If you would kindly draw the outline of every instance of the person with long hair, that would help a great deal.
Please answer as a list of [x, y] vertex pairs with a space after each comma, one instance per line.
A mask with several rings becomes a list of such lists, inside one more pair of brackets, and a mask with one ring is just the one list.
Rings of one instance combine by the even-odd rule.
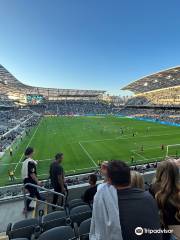
[[156, 200], [159, 208], [159, 210], [161, 221], [162, 227], [171, 230], [173, 230], [173, 234], [167, 238], [167, 236], [166, 235], [165, 239], [180, 239], [180, 177], [179, 170], [178, 166], [174, 160], [166, 160], [159, 164], [157, 170], [155, 178], [153, 183], [150, 188], [150, 191]]
[[142, 176], [139, 172], [135, 171], [131, 171], [131, 187], [135, 188], [139, 188], [144, 190], [145, 186], [144, 188], [144, 180]]

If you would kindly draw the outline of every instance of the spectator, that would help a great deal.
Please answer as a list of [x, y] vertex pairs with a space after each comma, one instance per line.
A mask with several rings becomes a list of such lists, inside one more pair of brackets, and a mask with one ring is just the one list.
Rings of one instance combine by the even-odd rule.
[[[179, 239], [180, 239], [180, 182], [179, 184], [180, 176], [178, 166], [177, 166], [175, 161], [173, 160], [168, 160], [159, 164], [157, 170], [155, 180], [153, 184], [151, 186], [150, 191], [155, 198], [157, 202], [160, 211], [161, 223], [163, 227], [164, 228], [168, 229], [173, 230], [174, 235]], [[166, 237], [163, 239], [171, 239]], [[173, 240], [173, 235], [172, 238]]]
[[131, 188], [130, 183], [131, 183], [130, 168], [123, 162], [114, 160], [108, 163], [107, 170], [107, 175], [109, 184], [107, 184], [97, 192], [94, 199], [93, 210], [90, 233], [90, 240], [108, 240], [140, 240], [161, 240], [162, 238], [161, 234], [143, 234], [139, 236], [135, 234], [135, 229], [138, 227], [152, 229], [160, 229], [160, 223], [158, 213], [158, 209], [156, 203], [150, 194], [140, 189], [135, 188]]
[[139, 172], [135, 171], [131, 171], [131, 187], [134, 188], [139, 188], [144, 190], [144, 181], [142, 176]]
[[[23, 162], [22, 167], [21, 173], [24, 185], [28, 183], [30, 183], [36, 185], [42, 185], [42, 183], [38, 181], [36, 167], [37, 163], [36, 161], [32, 159], [34, 151], [33, 148], [29, 147], [28, 147], [25, 152], [25, 158]], [[30, 186], [25, 186], [25, 190], [26, 188], [30, 194], [29, 196], [32, 198], [36, 197], [37, 199], [42, 200], [41, 196], [40, 196], [39, 192], [36, 187]], [[30, 211], [35, 210], [33, 209], [35, 208], [30, 206], [31, 200], [29, 199], [27, 199], [26, 206], [26, 210], [28, 211]]]
[[[64, 170], [62, 166], [61, 165], [62, 162], [64, 157], [63, 153], [57, 153], [55, 157], [55, 160], [51, 163], [50, 168], [50, 172], [49, 170], [50, 175], [51, 183], [54, 189], [54, 191], [59, 192], [57, 193], [65, 194], [65, 189], [64, 174]], [[58, 199], [58, 195], [54, 193], [53, 200], [52, 204], [57, 205]], [[60, 205], [64, 204], [63, 203], [62, 201]], [[55, 207], [53, 207], [53, 210], [55, 210]]]
[[107, 180], [107, 171], [108, 161], [104, 161], [104, 163], [103, 161], [100, 167], [100, 171], [101, 175], [104, 179], [104, 182], [98, 185], [97, 187], [97, 191], [99, 191], [105, 184], [106, 186]]
[[97, 181], [97, 176], [95, 174], [91, 174], [89, 177], [89, 180], [90, 188], [87, 189], [82, 197], [83, 201], [89, 204], [93, 203], [94, 197], [97, 191], [97, 187], [96, 183]]

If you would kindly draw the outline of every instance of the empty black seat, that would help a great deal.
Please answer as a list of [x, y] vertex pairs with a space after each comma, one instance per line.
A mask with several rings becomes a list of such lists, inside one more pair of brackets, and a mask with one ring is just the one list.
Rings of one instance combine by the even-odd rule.
[[77, 224], [79, 227], [81, 223], [86, 220], [90, 218], [91, 218], [92, 214], [92, 212], [91, 208], [87, 205], [82, 205], [84, 206], [79, 206], [72, 209], [71, 209], [70, 213], [70, 217], [73, 223], [77, 223]]
[[8, 225], [6, 233], [9, 237], [9, 239], [18, 238], [24, 238], [31, 239], [32, 234], [35, 232], [35, 229], [38, 225], [38, 221], [39, 220], [31, 218], [33, 219], [25, 219], [20, 221], [13, 224], [11, 223]]
[[43, 216], [42, 221], [43, 231], [46, 231], [52, 228], [61, 226], [65, 226], [66, 224], [66, 212], [64, 211], [58, 211], [45, 215], [47, 216]]
[[82, 199], [74, 199], [70, 201], [69, 201], [68, 205], [69, 209], [69, 212], [72, 208], [83, 205], [87, 205], [87, 203], [83, 202]]
[[59, 227], [56, 227], [47, 231], [40, 235], [39, 240], [67, 240], [75, 238], [75, 235], [73, 229], [69, 226], [63, 226]]
[[91, 218], [90, 218], [86, 220], [81, 223], [79, 227], [79, 234], [80, 236], [85, 234], [89, 234], [90, 230], [91, 220]]

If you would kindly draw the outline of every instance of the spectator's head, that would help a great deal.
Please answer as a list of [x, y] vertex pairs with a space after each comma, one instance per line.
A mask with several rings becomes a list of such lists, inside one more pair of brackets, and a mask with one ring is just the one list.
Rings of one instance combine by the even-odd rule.
[[122, 161], [117, 160], [113, 160], [109, 162], [107, 168], [107, 172], [108, 182], [116, 187], [129, 187], [131, 182], [130, 169], [128, 165]]
[[96, 185], [97, 179], [97, 178], [96, 174], [91, 174], [89, 177], [89, 184], [93, 186]]
[[179, 171], [178, 166], [174, 160], [169, 159], [169, 160], [164, 161], [158, 164], [157, 170], [156, 173], [155, 182], [160, 183], [165, 187], [169, 186], [171, 189], [178, 184], [179, 180]]
[[131, 187], [136, 188], [144, 189], [144, 181], [142, 176], [139, 172], [135, 171], [131, 171]]
[[55, 160], [60, 163], [63, 161], [64, 157], [63, 153], [57, 153], [55, 156]]
[[27, 147], [24, 154], [26, 158], [31, 158], [33, 156], [34, 150], [32, 147]]
[[107, 171], [108, 161], [103, 161], [101, 164], [100, 170], [102, 177], [103, 175], [106, 179], [107, 177]]

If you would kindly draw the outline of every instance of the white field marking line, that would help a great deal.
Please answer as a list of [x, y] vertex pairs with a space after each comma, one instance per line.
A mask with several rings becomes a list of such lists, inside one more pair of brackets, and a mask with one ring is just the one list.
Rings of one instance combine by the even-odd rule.
[[[29, 147], [29, 146], [31, 143], [36, 133], [39, 128], [40, 124], [41, 126], [41, 121], [36, 128], [36, 129], [28, 143], [26, 147], [26, 148]], [[16, 170], [22, 159], [24, 155], [24, 152], [21, 156], [20, 160], [19, 160], [14, 169], [14, 174]]]
[[80, 141], [79, 143], [80, 147], [81, 147], [88, 157], [97, 168], [98, 166], [92, 157], [89, 153], [84, 147], [81, 143]]
[[141, 157], [146, 160], [148, 160], [148, 159], [144, 157], [144, 156], [132, 150], [130, 151], [137, 155]]
[[[89, 140], [85, 140], [79, 141], [82, 143], [95, 142], [108, 141], [122, 139], [122, 140], [125, 139], [136, 139], [136, 137], [139, 138], [143, 138], [154, 137], [165, 136], [180, 135], [180, 133], [175, 133], [177, 134], [171, 133], [173, 134], [166, 134], [156, 135], [152, 135], [138, 136], [138, 135], [135, 137], [131, 136], [133, 137], [120, 137], [105, 139]], [[123, 136], [127, 136], [129, 135], [125, 135]]]

